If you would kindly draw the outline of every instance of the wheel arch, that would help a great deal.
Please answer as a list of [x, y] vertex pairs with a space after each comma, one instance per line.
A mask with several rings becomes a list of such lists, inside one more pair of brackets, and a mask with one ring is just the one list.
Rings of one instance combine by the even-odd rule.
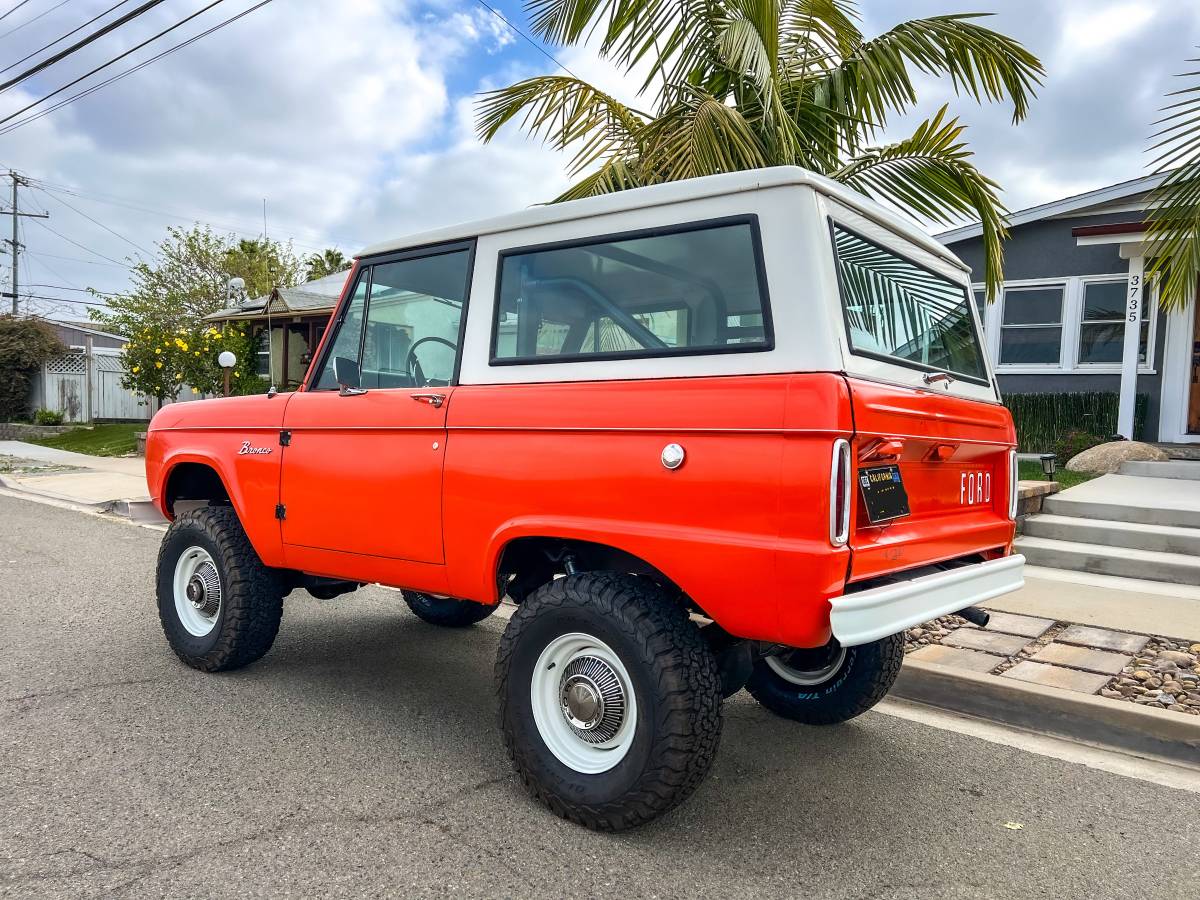
[[179, 500], [204, 501], [211, 505], [235, 505], [225, 480], [212, 460], [184, 458], [172, 461], [164, 474], [162, 484], [162, 511], [170, 520], [175, 518], [174, 504]]

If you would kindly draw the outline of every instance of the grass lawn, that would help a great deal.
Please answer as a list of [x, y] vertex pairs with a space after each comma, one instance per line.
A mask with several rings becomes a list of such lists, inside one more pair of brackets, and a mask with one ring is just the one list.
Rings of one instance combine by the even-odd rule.
[[[1019, 480], [1040, 481], [1050, 480], [1043, 474], [1040, 463], [1036, 461], [1018, 461]], [[1090, 480], [1096, 476], [1090, 474], [1067, 471], [1060, 468], [1054, 477], [1065, 489]]]
[[48, 447], [92, 455], [110, 457], [132, 454], [136, 448], [135, 434], [146, 429], [148, 423], [119, 423], [117, 424], [100, 424], [89, 428], [81, 427], [66, 433], [36, 440], [29, 442]]

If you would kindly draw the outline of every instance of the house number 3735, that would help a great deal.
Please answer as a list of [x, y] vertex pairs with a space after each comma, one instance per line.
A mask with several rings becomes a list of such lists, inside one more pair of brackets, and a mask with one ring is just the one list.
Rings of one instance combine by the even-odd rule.
[[1129, 277], [1129, 294], [1127, 306], [1127, 321], [1131, 323], [1136, 323], [1140, 317], [1141, 285], [1141, 276], [1136, 274]]

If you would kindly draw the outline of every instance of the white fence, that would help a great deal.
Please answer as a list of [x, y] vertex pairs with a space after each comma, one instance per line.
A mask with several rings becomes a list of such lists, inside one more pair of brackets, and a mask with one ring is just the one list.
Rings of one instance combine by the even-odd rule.
[[[36, 407], [62, 412], [67, 423], [81, 423], [104, 420], [148, 421], [160, 407], [154, 398], [141, 398], [121, 385], [123, 372], [120, 360], [120, 351], [113, 349], [89, 348], [81, 351], [73, 351], [47, 362], [40, 376], [33, 385], [32, 404]], [[180, 400], [201, 399], [185, 387], [180, 394]]]

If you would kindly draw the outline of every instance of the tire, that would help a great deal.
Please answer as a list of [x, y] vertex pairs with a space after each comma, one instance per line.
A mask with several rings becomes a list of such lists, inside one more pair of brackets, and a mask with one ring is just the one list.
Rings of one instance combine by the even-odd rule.
[[[594, 830], [618, 831], [644, 824], [678, 805], [699, 786], [711, 766], [721, 735], [721, 681], [715, 658], [686, 612], [663, 595], [656, 585], [635, 576], [612, 573], [582, 573], [557, 579], [537, 590], [518, 607], [501, 640], [495, 665], [501, 727], [510, 759], [529, 793], [559, 816]], [[572, 696], [573, 725], [564, 710], [563, 687], [593, 677], [591, 698], [603, 697], [605, 704], [588, 703], [588, 689]]]
[[437, 597], [426, 593], [403, 591], [403, 596], [410, 609], [417, 617], [430, 624], [446, 627], [459, 628], [471, 626], [491, 616], [498, 607], [445, 597]]
[[[232, 507], [206, 507], [183, 513], [171, 524], [164, 537], [157, 561], [157, 607], [166, 639], [177, 656], [188, 665], [209, 673], [241, 668], [261, 658], [270, 649], [278, 631], [282, 614], [283, 584], [273, 571], [264, 565], [248, 539]], [[194, 582], [198, 584], [193, 595], [188, 589]]]
[[874, 642], [844, 649], [835, 642], [814, 650], [797, 650], [779, 657], [767, 657], [756, 662], [747, 689], [760, 704], [780, 716], [809, 725], [826, 725], [844, 722], [869, 710], [888, 693], [898, 674], [903, 660], [904, 644], [903, 635], [893, 635]]

